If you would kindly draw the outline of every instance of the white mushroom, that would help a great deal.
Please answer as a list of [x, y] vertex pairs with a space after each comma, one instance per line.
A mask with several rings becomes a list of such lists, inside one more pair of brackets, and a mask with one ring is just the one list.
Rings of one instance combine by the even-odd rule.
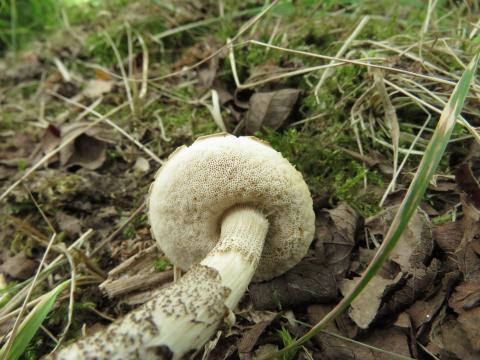
[[283, 273], [295, 265], [306, 253], [313, 238], [314, 216], [310, 194], [301, 174], [279, 153], [266, 144], [252, 137], [238, 137], [223, 134], [199, 138], [192, 146], [179, 148], [160, 169], [150, 190], [149, 215], [153, 235], [168, 258], [181, 269], [188, 271], [178, 282], [158, 292], [155, 298], [98, 334], [82, 340], [58, 353], [56, 359], [174, 359], [185, 357], [201, 348], [228, 318], [246, 290], [251, 280], [258, 281], [270, 279]]

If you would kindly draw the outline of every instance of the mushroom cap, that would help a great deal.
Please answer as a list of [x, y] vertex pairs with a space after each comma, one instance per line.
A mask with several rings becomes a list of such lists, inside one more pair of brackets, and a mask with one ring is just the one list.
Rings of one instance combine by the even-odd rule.
[[259, 265], [253, 279], [255, 281], [267, 280], [280, 275], [292, 267], [304, 257], [313, 238], [315, 217], [310, 192], [301, 174], [278, 152], [265, 143], [253, 137], [237, 137], [226, 134], [219, 134], [200, 138], [188, 148], [184, 146], [176, 150], [158, 172], [150, 189], [149, 204], [149, 218], [154, 238], [169, 260], [183, 270], [187, 270], [191, 266], [200, 262], [213, 248], [219, 239], [222, 217], [227, 210], [237, 205], [248, 205], [260, 210], [269, 221], [269, 227]]

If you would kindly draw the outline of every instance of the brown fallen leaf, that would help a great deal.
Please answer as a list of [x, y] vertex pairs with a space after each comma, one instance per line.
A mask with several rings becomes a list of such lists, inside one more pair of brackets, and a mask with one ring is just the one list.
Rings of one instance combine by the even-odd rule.
[[[433, 248], [433, 240], [432, 227], [430, 222], [426, 215], [418, 210], [412, 217], [407, 226], [397, 245], [390, 256], [390, 259], [399, 265], [402, 271], [407, 272], [411, 272], [414, 268], [425, 264], [431, 255]], [[366, 228], [371, 234], [385, 236], [391, 223], [398, 209], [397, 205], [389, 208], [372, 218], [366, 220]]]
[[465, 332], [469, 340], [472, 347], [475, 351], [480, 351], [480, 326], [479, 328], [480, 320], [480, 306], [460, 314], [457, 320]]
[[264, 127], [267, 127], [274, 130], [278, 129], [284, 123], [291, 113], [301, 91], [297, 89], [283, 89], [278, 91], [258, 93], [254, 93], [249, 100], [249, 107], [245, 121], [246, 134], [252, 134]]
[[283, 275], [267, 282], [252, 284], [250, 286], [250, 296], [255, 309], [275, 309], [287, 307], [288, 308], [304, 304], [334, 301], [337, 297], [337, 284], [333, 275], [329, 269], [324, 264], [321, 258], [306, 256], [300, 263]]
[[239, 353], [250, 353], [256, 345], [259, 338], [265, 330], [277, 316], [277, 313], [270, 313], [270, 317], [257, 323], [250, 328], [244, 332], [238, 344], [238, 349]]
[[340, 203], [335, 209], [323, 211], [317, 216], [315, 249], [317, 256], [323, 258], [326, 266], [331, 270], [337, 281], [342, 281], [346, 273], [350, 266], [350, 259], [352, 250], [355, 245], [355, 236], [359, 221], [359, 216], [352, 208], [345, 203]]
[[106, 148], [108, 143], [111, 143], [106, 136], [106, 130], [99, 126], [94, 127], [84, 131], [85, 126], [89, 123], [81, 122], [69, 124], [61, 128], [61, 134], [62, 138], [76, 137], [76, 139], [60, 150], [60, 159], [61, 165], [67, 167], [77, 165], [84, 167], [91, 170], [94, 170], [100, 167], [106, 159]]
[[471, 166], [467, 163], [465, 163], [458, 167], [455, 176], [455, 180], [462, 191], [467, 194], [469, 202], [473, 203], [476, 208], [480, 208], [480, 186], [472, 171]]
[[[329, 333], [321, 333], [315, 336], [314, 340], [321, 350], [316, 354], [316, 358], [324, 360], [392, 360], [391, 356], [381, 351], [384, 350], [409, 357], [411, 356], [409, 348], [407, 335], [403, 331], [393, 327], [376, 329], [372, 332], [367, 333], [355, 340], [374, 347], [380, 349], [376, 351], [366, 347], [334, 336], [330, 333], [340, 333], [334, 323], [330, 323], [326, 329]], [[312, 305], [307, 310], [308, 319], [310, 323], [314, 324], [321, 320], [331, 308], [327, 305]]]
[[[351, 304], [348, 313], [351, 319], [362, 329], [367, 329], [369, 326], [377, 316], [384, 297], [396, 287], [402, 279], [402, 273], [398, 273], [393, 279], [386, 279], [379, 275], [372, 278], [364, 290], [360, 294]], [[340, 285], [340, 291], [345, 297], [357, 283], [361, 279], [358, 277], [354, 279], [345, 279]]]
[[80, 234], [81, 234], [81, 221], [77, 218], [73, 216], [69, 215], [62, 211], [61, 211], [56, 214], [56, 220], [59, 227], [61, 231], [65, 232], [68, 238], [73, 238]]
[[434, 238], [436, 243], [441, 250], [446, 253], [454, 253], [460, 244], [463, 236], [463, 225], [459, 220], [454, 222], [448, 222], [434, 227], [433, 232]]
[[473, 273], [468, 280], [463, 282], [455, 288], [455, 289], [449, 300], [449, 306], [455, 310], [455, 312], [460, 313], [467, 311], [480, 305], [480, 272], [476, 271], [478, 272]]
[[436, 285], [436, 281], [442, 265], [438, 259], [433, 259], [431, 263], [428, 267], [422, 265], [410, 270], [412, 271], [409, 275], [404, 285], [393, 293], [392, 294], [379, 312], [383, 315], [394, 313], [404, 309], [415, 302], [419, 298], [426, 293]]
[[463, 273], [465, 278], [468, 279], [470, 275], [480, 270], [480, 258], [478, 252], [480, 244], [480, 210], [471, 202], [469, 197], [465, 194], [461, 194], [461, 199], [464, 215], [461, 221], [464, 229], [461, 242], [455, 250], [455, 255], [459, 270]]
[[455, 250], [455, 256], [460, 270], [466, 279], [473, 273], [480, 270], [480, 186], [471, 169], [468, 163], [464, 163], [458, 168], [455, 179], [461, 191], [460, 196], [464, 216], [461, 220], [463, 228], [463, 236], [461, 242]]
[[211, 58], [208, 62], [199, 68], [198, 73], [198, 85], [199, 89], [204, 91], [211, 89], [213, 84], [216, 77], [219, 66], [219, 56], [214, 56], [216, 57]]
[[440, 290], [431, 298], [423, 300], [418, 300], [413, 303], [405, 312], [409, 314], [415, 329], [418, 330], [423, 326], [432, 322], [444, 303], [446, 294]]
[[0, 267], [0, 271], [1, 271], [15, 279], [25, 280], [33, 276], [38, 266], [37, 261], [30, 259], [22, 252], [21, 252], [11, 257], [8, 257]]
[[479, 325], [480, 321], [480, 271], [477, 271], [469, 276], [469, 278], [456, 287], [448, 302], [450, 307], [458, 314], [458, 321], [469, 339], [473, 349], [480, 351], [480, 329]]
[[445, 308], [443, 308], [441, 313], [434, 322], [430, 334], [430, 341], [441, 350], [436, 355], [442, 359], [478, 360], [480, 357], [480, 352], [473, 349], [467, 336], [460, 323], [451, 314], [447, 314]]
[[41, 141], [41, 147], [42, 151], [46, 154], [50, 152], [61, 143], [61, 136], [60, 131], [55, 125], [51, 124], [49, 124], [47, 128], [45, 130], [42, 136]]

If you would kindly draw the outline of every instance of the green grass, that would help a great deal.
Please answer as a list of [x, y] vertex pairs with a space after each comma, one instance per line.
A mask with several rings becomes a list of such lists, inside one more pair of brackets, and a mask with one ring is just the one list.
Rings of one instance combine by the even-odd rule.
[[271, 356], [276, 357], [290, 352], [321, 331], [340, 314], [347, 309], [352, 302], [365, 288], [381, 267], [395, 247], [397, 243], [407, 226], [410, 219], [418, 207], [444, 153], [458, 117], [462, 109], [471, 84], [475, 76], [480, 56], [479, 51], [472, 60], [453, 91], [447, 104], [443, 110], [434, 133], [425, 152], [415, 176], [408, 189], [407, 193], [398, 210], [383, 241], [374, 258], [365, 271], [356, 285], [325, 317], [303, 336], [280, 351]]
[[[285, 347], [289, 346], [295, 342], [295, 338], [291, 335], [287, 328], [286, 329], [283, 325], [280, 331], [279, 329], [277, 332], [281, 339], [284, 347]], [[298, 349], [296, 348], [292, 348], [292, 349], [282, 354], [281, 360], [291, 360], [295, 359]]]
[[60, 9], [59, 2], [55, 0], [1, 0], [0, 5], [0, 48], [16, 51], [24, 47], [28, 42], [48, 33], [57, 28], [60, 24]]
[[10, 349], [7, 354], [7, 342], [0, 350], [0, 358], [8, 360], [15, 360], [19, 358], [26, 349], [28, 345], [39, 329], [44, 320], [53, 307], [58, 296], [61, 292], [69, 286], [70, 281], [65, 281], [43, 296], [43, 298], [29, 313], [20, 325], [15, 337], [11, 342], [12, 344]]

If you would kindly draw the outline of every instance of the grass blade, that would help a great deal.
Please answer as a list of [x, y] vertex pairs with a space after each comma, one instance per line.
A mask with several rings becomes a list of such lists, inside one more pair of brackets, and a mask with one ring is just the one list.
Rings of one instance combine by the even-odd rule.
[[[59, 285], [48, 293], [44, 295], [43, 299], [36, 305], [25, 319], [24, 319], [17, 332], [11, 348], [6, 358], [9, 360], [16, 360], [21, 356], [36, 333], [55, 303], [58, 296], [69, 284], [71, 280], [67, 280]], [[4, 353], [6, 349], [6, 343], [0, 351], [0, 357], [4, 357]]]
[[277, 352], [271, 354], [266, 358], [278, 358], [299, 346], [326, 328], [327, 324], [348, 308], [351, 303], [362, 291], [376, 274], [398, 242], [408, 223], [421, 201], [428, 185], [433, 176], [446, 148], [457, 119], [460, 113], [471, 84], [474, 78], [480, 57], [480, 51], [474, 57], [462, 75], [440, 117], [439, 121], [422, 159], [417, 172], [397, 213], [381, 246], [356, 286], [318, 323], [309, 331], [294, 342]]

